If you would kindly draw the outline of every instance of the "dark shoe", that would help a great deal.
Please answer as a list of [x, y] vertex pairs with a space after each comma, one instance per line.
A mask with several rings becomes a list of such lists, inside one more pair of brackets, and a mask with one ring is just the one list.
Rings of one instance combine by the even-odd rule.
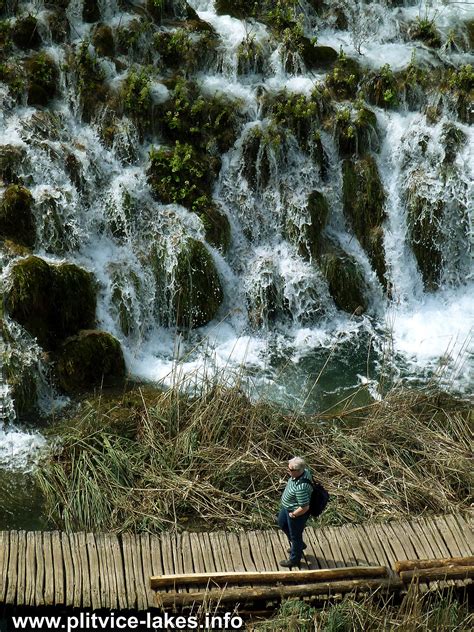
[[279, 565], [282, 567], [289, 568], [298, 567], [299, 569], [300, 564], [291, 560], [287, 559], [289, 560], [284, 560], [279, 562]]
[[[305, 543], [303, 543], [302, 551], [303, 549], [304, 551], [307, 547], [307, 544]], [[291, 553], [291, 548], [290, 546], [287, 550], [288, 553]]]

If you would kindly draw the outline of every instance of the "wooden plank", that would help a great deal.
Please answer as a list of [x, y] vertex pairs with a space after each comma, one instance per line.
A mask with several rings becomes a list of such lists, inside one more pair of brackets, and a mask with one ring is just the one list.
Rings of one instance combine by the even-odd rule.
[[7, 572], [9, 560], [10, 538], [10, 533], [6, 531], [1, 531], [0, 534], [0, 604], [6, 603], [5, 602], [7, 591]]
[[200, 573], [188, 573], [165, 576], [152, 577], [150, 583], [155, 590], [180, 585], [205, 585], [210, 581], [220, 585], [243, 583], [271, 584], [279, 581], [303, 583], [312, 583], [320, 581], [337, 581], [346, 579], [388, 577], [388, 567], [368, 566], [355, 566], [353, 567], [343, 567], [331, 569], [306, 570], [260, 571], [210, 573], [206, 572]]
[[153, 574], [152, 565], [152, 561], [150, 543], [150, 538], [148, 533], [144, 533], [139, 536], [141, 549], [144, 582], [145, 586], [145, 592], [147, 600], [147, 609], [151, 608], [155, 606], [155, 595], [150, 586], [150, 578]]
[[[193, 573], [193, 557], [188, 533], [181, 534], [176, 534], [174, 539], [173, 548], [173, 554], [175, 573], [189, 572]], [[183, 588], [182, 590], [187, 590]]]
[[403, 571], [400, 572], [400, 577], [405, 583], [417, 578], [422, 580], [431, 582], [434, 580], [454, 578], [457, 579], [465, 579], [474, 577], [474, 567], [472, 566], [467, 567], [459, 566], [445, 567], [435, 567], [423, 569], [418, 569]]
[[383, 529], [381, 524], [375, 522], [373, 525], [374, 530], [377, 534], [380, 542], [386, 552], [388, 559], [389, 557], [390, 566], [392, 569], [396, 560], [399, 559], [403, 552], [398, 545], [396, 549], [392, 545], [391, 539], [387, 535]]
[[52, 548], [51, 532], [43, 532], [43, 544], [44, 566], [45, 577], [44, 590], [44, 601], [46, 606], [50, 606], [54, 605], [55, 588], [54, 583], [54, 566]]
[[45, 564], [44, 562], [43, 543], [43, 536], [42, 532], [37, 532], [35, 535], [35, 549], [36, 567], [35, 590], [35, 595], [34, 599], [36, 607], [44, 605]]
[[470, 557], [440, 559], [434, 558], [430, 558], [415, 560], [403, 560], [396, 563], [395, 569], [398, 573], [402, 571], [431, 568], [452, 567], [460, 566], [465, 567], [474, 567], [474, 556], [468, 556]]
[[192, 533], [188, 533], [189, 538], [192, 552], [193, 556], [194, 569], [196, 573], [210, 572], [212, 570], [208, 567], [211, 565], [210, 563], [206, 564], [201, 546], [201, 540], [203, 534]]
[[287, 549], [289, 545], [286, 536], [280, 531], [274, 531], [270, 533], [270, 540], [276, 562], [275, 568], [279, 570], [279, 562], [288, 559], [289, 555]]
[[278, 568], [278, 564], [279, 560], [276, 558], [272, 543], [271, 531], [263, 531], [259, 532], [255, 531], [255, 538], [258, 543], [262, 557], [265, 563], [265, 570], [270, 570]]
[[162, 537], [162, 555], [164, 570], [165, 574], [171, 574], [176, 572], [173, 561], [173, 555], [172, 551], [171, 538], [169, 533], [164, 533]]
[[162, 557], [161, 552], [161, 540], [158, 536], [150, 535], [151, 560], [152, 562], [152, 575], [163, 574], [164, 572]]
[[[261, 550], [260, 545], [259, 539], [255, 532], [256, 531], [249, 531], [247, 535], [249, 546], [254, 562], [256, 569], [261, 570], [270, 570], [274, 567], [268, 564], [267, 559], [265, 553]], [[262, 534], [262, 541], [263, 539], [263, 532]]]
[[88, 553], [90, 575], [91, 599], [92, 609], [97, 610], [102, 607], [101, 596], [101, 581], [102, 581], [96, 542], [95, 537], [93, 533], [87, 533], [86, 535], [87, 555]]
[[18, 566], [17, 589], [16, 602], [18, 606], [26, 605], [25, 604], [26, 570], [26, 532], [22, 530], [18, 532]]
[[[293, 586], [282, 585], [278, 586], [269, 586], [253, 588], [231, 588], [221, 591], [216, 591], [216, 598], [220, 603], [229, 602], [249, 602], [258, 600], [281, 599], [292, 597], [312, 596], [318, 594], [332, 594], [352, 592], [371, 592], [375, 590], [379, 592], [400, 590], [403, 586], [401, 580], [380, 578], [378, 579], [365, 579], [328, 582], [321, 582], [317, 584], [308, 584]], [[164, 607], [191, 605], [195, 602], [204, 601], [209, 604], [209, 595], [208, 591], [188, 594], [169, 593], [162, 595]]]
[[255, 571], [259, 570], [256, 566], [254, 562], [246, 532], [240, 532], [237, 537], [244, 562], [245, 567], [247, 571]]
[[326, 533], [325, 529], [321, 528], [318, 533], [318, 537], [322, 550], [324, 551], [326, 563], [329, 568], [335, 568], [338, 566], [338, 562], [335, 558], [336, 556], [332, 549], [330, 541]]
[[122, 550], [124, 562], [125, 576], [126, 590], [128, 606], [129, 609], [136, 609], [137, 605], [137, 592], [135, 582], [135, 577], [133, 569], [133, 565], [131, 543], [131, 535], [125, 532], [122, 536]]
[[79, 550], [79, 554], [82, 579], [82, 608], [90, 608], [92, 604], [91, 586], [91, 582], [89, 562], [85, 533], [76, 533], [76, 544]]
[[319, 537], [320, 530], [310, 529], [305, 529], [307, 545], [311, 547], [315, 557], [315, 562], [318, 568], [332, 568], [335, 566], [331, 559], [330, 563], [326, 559], [326, 555], [322, 548], [320, 544]]
[[[25, 595], [25, 605], [30, 606], [35, 606], [36, 568], [36, 555], [35, 536], [34, 532], [28, 532], [26, 535], [26, 572]], [[1, 571], [1, 562], [0, 564], [0, 573]], [[0, 546], [1, 548], [1, 541]]]
[[[413, 528], [418, 535], [419, 542], [424, 540], [425, 545], [424, 549], [426, 553], [425, 555], [418, 555], [418, 557], [439, 557], [439, 549], [438, 545], [440, 538], [438, 537], [433, 537], [425, 525], [424, 521], [418, 520], [412, 523], [408, 522], [406, 524], [407, 529]], [[430, 588], [437, 589], [443, 589], [449, 585], [455, 586], [455, 582], [449, 582], [449, 584], [444, 581], [440, 582], [436, 581]]]
[[[463, 556], [468, 556], [472, 554], [473, 548], [473, 544], [467, 540], [465, 536], [461, 531], [457, 522], [454, 515], [445, 515], [444, 519], [454, 536], [461, 552]], [[434, 520], [436, 522], [440, 517]]]
[[122, 555], [122, 551], [118, 537], [114, 534], [107, 534], [106, 536], [112, 556], [117, 597], [118, 607], [122, 610], [128, 608], [128, 600], [127, 596], [125, 575], [124, 560]]
[[437, 537], [441, 537], [445, 544], [449, 554], [444, 557], [462, 557], [461, 551], [452, 533], [448, 526], [444, 520], [437, 520], [436, 522], [426, 517], [425, 522], [428, 528], [434, 533], [440, 534]]
[[110, 594], [110, 572], [108, 568], [107, 560], [104, 549], [104, 542], [102, 534], [95, 534], [95, 541], [99, 570], [98, 574], [100, 579], [99, 598], [102, 608], [112, 608]]
[[419, 556], [418, 555], [408, 535], [406, 527], [406, 521], [401, 525], [397, 522], [390, 522], [385, 525], [387, 533], [392, 533], [394, 538], [402, 545], [408, 559], [413, 559]]
[[380, 542], [377, 534], [370, 524], [362, 524], [360, 526], [367, 539], [371, 543], [372, 549], [374, 552], [376, 562], [380, 565], [386, 565], [391, 568], [390, 560]]
[[227, 564], [223, 553], [221, 548], [221, 544], [219, 536], [216, 532], [212, 532], [208, 534], [212, 549], [216, 567], [216, 571], [225, 571], [227, 567]]
[[350, 525], [346, 525], [345, 530], [347, 534], [348, 539], [354, 552], [358, 565], [366, 565], [368, 555], [365, 550], [366, 544], [362, 542], [364, 532], [358, 528], [354, 526]]
[[132, 558], [132, 564], [135, 581], [135, 585], [137, 597], [137, 607], [139, 611], [146, 610], [148, 601], [147, 595], [148, 579], [145, 585], [145, 580], [143, 572], [143, 568], [140, 542], [137, 536], [131, 534], [130, 541], [130, 546]]
[[235, 533], [223, 533], [223, 539], [227, 539], [228, 544], [228, 548], [230, 555], [230, 559], [232, 559], [232, 563], [235, 571], [243, 572], [247, 570], [245, 564], [240, 547], [240, 543], [238, 538]]
[[442, 537], [437, 530], [433, 532], [433, 528], [426, 521], [423, 517], [417, 519], [416, 523], [419, 529], [425, 534], [427, 543], [426, 548], [431, 551], [430, 555], [436, 557], [434, 558], [441, 557], [445, 558], [450, 556], [449, 551]]
[[[209, 533], [204, 532], [199, 534], [198, 538], [198, 542], [200, 546], [203, 562], [203, 567], [206, 571], [211, 572], [216, 572], [217, 568], [212, 545], [209, 537]], [[196, 536], [198, 534], [192, 534], [192, 537]]]
[[18, 569], [18, 532], [12, 531], [10, 534], [10, 546], [8, 568], [7, 572], [8, 580], [7, 590], [5, 602], [8, 605], [13, 605], [15, 604], [17, 588]]
[[51, 535], [52, 553], [53, 561], [54, 581], [55, 591], [54, 595], [55, 605], [63, 606], [65, 601], [64, 578], [64, 566], [60, 535], [59, 531], [54, 531]]
[[66, 607], [74, 607], [74, 593], [75, 575], [71, 550], [70, 540], [67, 533], [61, 531], [61, 543], [64, 566], [65, 592], [65, 598], [64, 602]]
[[74, 576], [73, 606], [76, 608], [81, 608], [83, 604], [83, 578], [79, 539], [77, 534], [73, 533], [69, 535], [69, 539]]
[[472, 554], [474, 545], [474, 532], [471, 518], [470, 514], [456, 514], [455, 518], [460, 530], [463, 535], [469, 546], [470, 553]]
[[344, 561], [346, 566], [355, 566], [361, 563], [357, 558], [357, 556], [354, 551], [351, 540], [351, 535], [348, 530], [341, 526], [334, 530], [338, 538]]

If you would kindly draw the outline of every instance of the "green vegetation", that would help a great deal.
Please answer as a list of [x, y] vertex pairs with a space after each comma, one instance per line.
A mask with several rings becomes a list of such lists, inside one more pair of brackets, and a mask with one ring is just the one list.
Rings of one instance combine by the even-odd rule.
[[245, 628], [250, 632], [401, 632], [411, 631], [416, 632], [470, 632], [474, 622], [468, 604], [462, 602], [454, 593], [430, 592], [423, 594], [413, 587], [400, 605], [395, 597], [384, 597], [380, 595], [346, 596], [339, 602], [325, 602], [322, 607], [313, 607], [303, 601], [295, 599], [284, 601], [272, 618], [258, 623], [251, 623]]
[[434, 48], [439, 48], [441, 45], [441, 40], [440, 35], [435, 26], [434, 21], [427, 18], [423, 18], [417, 17], [416, 21], [410, 26], [409, 33], [412, 39], [421, 41], [428, 46]]
[[87, 41], [83, 41], [80, 45], [78, 50], [71, 60], [71, 64], [76, 76], [78, 92], [82, 109], [82, 116], [86, 121], [90, 121], [97, 112], [98, 108], [105, 103], [108, 95], [108, 90], [105, 84], [105, 74], [96, 58], [91, 52]]
[[471, 64], [467, 64], [456, 70], [448, 73], [448, 88], [454, 96], [457, 110], [459, 118], [464, 122], [470, 124], [474, 121], [474, 117], [473, 113], [472, 104], [474, 100], [474, 70]]
[[115, 45], [113, 36], [113, 32], [110, 26], [102, 24], [100, 24], [93, 30], [92, 41], [96, 52], [99, 56], [103, 56], [113, 58], [115, 51]]
[[60, 387], [68, 393], [82, 392], [97, 387], [116, 385], [122, 382], [125, 376], [125, 364], [120, 344], [113, 336], [106, 332], [93, 330], [79, 332], [77, 336], [69, 337], [60, 348], [55, 369]]
[[348, 218], [358, 239], [366, 251], [382, 285], [386, 286], [382, 223], [385, 218], [385, 195], [375, 160], [370, 155], [358, 160], [344, 160], [343, 165], [343, 199], [344, 213]]
[[212, 258], [202, 243], [193, 239], [189, 239], [182, 246], [178, 256], [177, 265], [175, 271], [175, 287], [174, 306], [176, 323], [183, 328], [194, 328], [207, 324], [210, 320], [214, 319], [223, 300], [223, 293], [220, 280]]
[[53, 59], [43, 51], [29, 58], [25, 63], [25, 69], [28, 77], [27, 94], [28, 105], [46, 105], [57, 95], [59, 72]]
[[367, 310], [366, 288], [363, 273], [354, 258], [348, 255], [338, 248], [331, 248], [329, 252], [324, 253], [321, 257], [320, 267], [323, 274], [327, 281], [330, 294], [338, 308], [350, 313], [355, 313], [359, 314]]
[[51, 427], [50, 432], [60, 437], [59, 450], [47, 457], [37, 472], [55, 526], [69, 530], [106, 531], [159, 531], [174, 525], [179, 529], [212, 524], [214, 528], [256, 528], [273, 526], [280, 495], [279, 482], [290, 444], [294, 453], [303, 453], [333, 498], [319, 523], [338, 525], [348, 522], [364, 522], [467, 509], [472, 501], [472, 465], [470, 456], [469, 405], [439, 393], [393, 390], [381, 401], [350, 410], [350, 403], [327, 415], [287, 415], [265, 402], [252, 404], [242, 390], [241, 384], [234, 388], [196, 382], [196, 375], [187, 383], [176, 378], [172, 389], [158, 391], [145, 387], [114, 395], [105, 393], [83, 403], [73, 417]]
[[36, 237], [34, 218], [32, 212], [32, 208], [34, 200], [29, 190], [19, 185], [11, 184], [5, 191], [0, 199], [0, 235], [13, 240], [28, 247], [33, 247]]
[[195, 45], [192, 38], [185, 28], [180, 28], [172, 32], [166, 31], [162, 31], [155, 34], [154, 39], [155, 47], [160, 55], [164, 68], [171, 68], [175, 71], [179, 71], [186, 76], [194, 70], [197, 62], [198, 45]]
[[41, 44], [41, 38], [39, 34], [37, 21], [35, 17], [30, 14], [16, 20], [12, 28], [12, 39], [16, 46], [22, 49], [38, 48]]
[[336, 99], [352, 99], [356, 96], [361, 75], [360, 67], [356, 61], [347, 57], [341, 49], [333, 70], [326, 76], [326, 85]]
[[345, 108], [338, 111], [335, 118], [335, 136], [341, 157], [348, 157], [356, 154], [360, 155], [364, 155], [370, 151], [378, 149], [378, 145], [377, 122], [375, 113], [371, 110], [362, 102], [357, 104], [356, 109]]
[[380, 107], [389, 108], [397, 106], [399, 101], [398, 96], [398, 84], [395, 76], [389, 64], [385, 64], [378, 72], [373, 73], [366, 79], [364, 88], [368, 101]]
[[23, 147], [8, 144], [6, 145], [0, 145], [0, 178], [6, 184], [17, 184], [21, 181], [18, 173], [20, 169], [20, 165], [25, 161], [26, 156], [26, 152]]
[[40, 345], [46, 350], [55, 349], [67, 337], [74, 334], [79, 330], [93, 327], [95, 321], [96, 291], [91, 274], [73, 264], [50, 265], [37, 256], [30, 256], [15, 263], [11, 271], [10, 286], [5, 295], [5, 306], [11, 317], [21, 324], [33, 336], [37, 338]]
[[121, 95], [123, 102], [124, 110], [127, 114], [131, 115], [141, 128], [148, 127], [150, 123], [152, 106], [151, 89], [150, 90], [151, 82], [150, 69], [144, 68], [137, 69], [133, 68], [129, 73], [123, 83], [121, 91]]

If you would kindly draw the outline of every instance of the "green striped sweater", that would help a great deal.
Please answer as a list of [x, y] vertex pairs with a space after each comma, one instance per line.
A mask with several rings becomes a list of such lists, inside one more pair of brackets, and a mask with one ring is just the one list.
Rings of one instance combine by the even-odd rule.
[[290, 478], [287, 483], [282, 495], [281, 502], [282, 506], [291, 511], [293, 511], [299, 507], [303, 507], [309, 505], [312, 491], [312, 485], [307, 479], [311, 480], [311, 472], [306, 468], [303, 475], [297, 479]]

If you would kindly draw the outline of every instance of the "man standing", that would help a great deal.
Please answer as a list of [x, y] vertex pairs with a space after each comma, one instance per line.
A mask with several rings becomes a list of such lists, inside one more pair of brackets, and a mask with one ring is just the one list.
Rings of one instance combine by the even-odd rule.
[[281, 508], [278, 517], [278, 524], [288, 538], [290, 544], [289, 559], [279, 562], [280, 566], [289, 568], [300, 565], [302, 553], [306, 546], [303, 541], [303, 532], [307, 521], [310, 515], [309, 508], [312, 489], [310, 472], [306, 467], [304, 459], [300, 457], [294, 457], [288, 461], [288, 470], [290, 477], [283, 492], [281, 500]]

